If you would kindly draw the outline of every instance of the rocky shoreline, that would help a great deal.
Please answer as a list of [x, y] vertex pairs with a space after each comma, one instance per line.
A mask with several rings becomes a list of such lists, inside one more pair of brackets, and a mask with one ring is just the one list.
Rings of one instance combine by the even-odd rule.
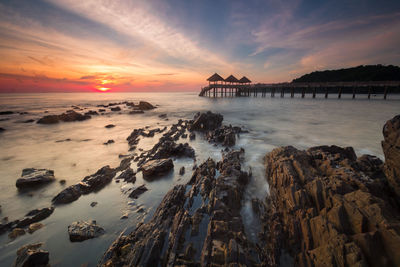
[[[140, 221], [129, 234], [122, 234], [113, 242], [97, 266], [280, 266], [285, 263], [283, 255], [295, 266], [400, 266], [400, 201], [400, 115], [387, 122], [383, 129], [384, 140], [382, 146], [385, 157], [385, 162], [369, 154], [357, 157], [352, 147], [320, 146], [301, 151], [291, 146], [277, 148], [265, 155], [265, 172], [270, 191], [266, 199], [252, 199], [252, 210], [261, 225], [256, 242], [250, 240], [246, 234], [242, 210], [245, 191], [252, 178], [251, 168], [244, 170], [243, 163], [246, 152], [236, 145], [236, 139], [248, 132], [240, 127], [222, 124], [224, 116], [210, 112], [196, 114], [192, 120], [180, 120], [168, 127], [152, 129], [148, 127], [134, 129], [127, 138], [129, 153], [121, 156], [120, 165], [114, 168], [105, 166], [75, 184], [66, 187], [54, 197], [49, 208], [32, 210], [22, 219], [0, 224], [0, 233], [9, 232], [10, 240], [44, 226], [38, 222], [53, 214], [55, 207], [76, 201], [83, 195], [99, 191], [113, 180], [126, 184], [136, 184], [136, 174], [142, 172], [144, 183], [163, 178], [175, 168], [174, 159], [187, 158], [193, 161], [193, 170], [190, 180], [185, 184], [176, 185], [166, 194], [152, 217], [145, 223]], [[91, 110], [81, 114], [73, 110], [83, 110], [77, 106], [63, 114], [45, 116], [36, 122], [46, 124], [85, 120], [104, 113], [108, 109], [112, 112], [120, 112], [122, 107], [128, 108], [131, 115], [156, 108], [149, 103], [141, 101], [138, 105], [130, 102], [112, 103], [98, 106], [98, 111]], [[96, 224], [95, 220], [71, 222], [67, 230], [72, 243], [102, 236], [107, 230]], [[16, 186], [25, 190], [55, 181], [54, 173], [51, 169], [23, 169], [22, 177], [16, 181]], [[35, 266], [31, 261], [38, 257], [40, 264], [47, 265], [50, 253], [41, 249], [39, 243], [24, 246], [18, 251], [15, 266]], [[189, 143], [198, 136], [217, 146], [221, 146], [221, 160], [208, 159], [198, 164], [196, 160], [196, 151]], [[139, 184], [122, 191], [131, 199], [136, 199], [149, 190], [145, 184]], [[159, 138], [149, 150], [136, 149], [142, 138]], [[168, 120], [167, 114], [161, 114], [159, 119]], [[179, 170], [180, 177], [186, 171], [182, 166]], [[116, 126], [108, 123], [105, 128], [111, 128]], [[108, 140], [106, 144], [112, 144], [114, 140]], [[124, 214], [120, 219], [125, 219], [129, 216]], [[96, 206], [97, 202], [92, 202], [91, 207]]]

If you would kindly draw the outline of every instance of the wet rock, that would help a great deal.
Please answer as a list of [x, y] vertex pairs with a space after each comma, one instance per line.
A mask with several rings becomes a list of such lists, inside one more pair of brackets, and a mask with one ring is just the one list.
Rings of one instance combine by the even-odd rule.
[[148, 110], [155, 109], [155, 107], [151, 104], [145, 101], [140, 101], [138, 107], [141, 110]]
[[113, 112], [117, 111], [121, 111], [121, 108], [119, 107], [114, 107], [110, 109], [112, 110], [110, 111], [115, 111]]
[[54, 172], [53, 170], [41, 169], [29, 168], [25, 168], [27, 169], [23, 169], [22, 173], [21, 178], [17, 179], [16, 184], [17, 188], [28, 188], [34, 186], [40, 185], [55, 181]]
[[152, 179], [158, 176], [162, 175], [166, 173], [174, 167], [172, 159], [157, 159], [155, 160], [151, 160], [141, 166], [141, 170], [143, 174], [143, 178], [146, 179]]
[[21, 122], [25, 123], [31, 123], [35, 121], [34, 119], [29, 119]]
[[106, 142], [102, 144], [106, 145], [113, 144], [114, 142], [115, 141], [111, 139]]
[[145, 112], [142, 110], [133, 110], [128, 113], [132, 115], [137, 114], [142, 114]]
[[302, 151], [289, 146], [275, 149], [265, 157], [266, 175], [270, 188], [270, 195], [268, 209], [265, 216], [261, 216], [264, 230], [260, 237], [263, 249], [261, 258], [269, 265], [274, 266], [279, 265], [282, 250], [288, 251], [293, 258], [295, 266], [396, 266], [400, 264], [400, 259], [397, 254], [392, 252], [400, 250], [400, 235], [397, 229], [400, 222], [400, 209], [384, 177], [376, 175], [382, 167], [380, 160], [370, 156], [363, 156], [357, 159], [353, 149], [334, 146], [321, 146]]
[[383, 133], [384, 139], [382, 142], [382, 146], [385, 157], [385, 162], [384, 171], [387, 177], [388, 182], [395, 192], [399, 198], [400, 196], [400, 115], [398, 115], [386, 122], [383, 128]]
[[12, 111], [0, 111], [0, 115], [10, 115], [15, 113]]
[[135, 183], [136, 179], [136, 173], [130, 168], [128, 168], [119, 175], [116, 179], [122, 179], [126, 182]]
[[11, 239], [14, 239], [18, 237], [19, 236], [25, 235], [25, 233], [26, 233], [24, 229], [20, 228], [15, 228], [9, 233], [8, 237]]
[[98, 112], [93, 110], [89, 110], [88, 112], [84, 113], [84, 115], [99, 115], [99, 113]]
[[129, 197], [137, 199], [135, 198], [137, 198], [142, 194], [147, 191], [148, 191], [148, 190], [145, 185], [142, 185], [138, 187], [132, 190], [132, 191], [129, 195]]
[[30, 224], [28, 228], [28, 232], [31, 234], [40, 229], [44, 227], [45, 226], [41, 223], [33, 223], [31, 224]]
[[129, 215], [129, 213], [125, 213], [119, 218], [122, 219], [128, 219]]
[[116, 126], [113, 124], [109, 124], [104, 127], [106, 128], [113, 128]]
[[167, 116], [167, 114], [163, 113], [165, 114], [161, 114], [157, 116], [160, 118], [161, 118], [165, 119]]
[[83, 194], [88, 194], [92, 192], [97, 191], [101, 189], [106, 185], [111, 182], [112, 179], [115, 175], [116, 169], [111, 168], [107, 165], [98, 170], [96, 173], [86, 177], [79, 183], [68, 187], [63, 190], [57, 195], [53, 198], [52, 202], [55, 204], [64, 204], [72, 202], [76, 200]]
[[48, 115], [41, 118], [36, 122], [39, 124], [53, 124], [57, 123], [61, 121], [66, 122], [81, 121], [86, 120], [91, 118], [91, 116], [89, 115], [83, 115], [72, 110], [67, 111], [67, 112], [60, 115]]
[[54, 141], [57, 143], [65, 142], [69, 142], [72, 140], [69, 138], [66, 139]]
[[37, 244], [32, 244], [26, 245], [18, 249], [17, 253], [17, 257], [15, 263], [14, 262], [14, 267], [44, 267], [48, 266], [49, 258], [49, 252], [47, 251], [41, 250], [40, 247], [44, 244], [42, 243], [35, 243]]
[[227, 147], [235, 145], [236, 141], [236, 135], [242, 132], [242, 129], [239, 127], [226, 126], [222, 126], [212, 131], [207, 132], [206, 137], [206, 138], [209, 142], [216, 143], [221, 143], [222, 145]]
[[205, 113], [197, 113], [194, 118], [194, 121], [190, 128], [192, 130], [205, 131], [209, 130], [213, 130], [221, 126], [221, 124], [223, 120], [223, 116], [220, 114], [213, 113], [209, 111]]
[[179, 171], [179, 175], [184, 175], [185, 171], [185, 167], [183, 166], [182, 166]]
[[107, 110], [103, 109], [98, 109], [99, 112], [105, 112]]
[[63, 179], [58, 182], [62, 185], [66, 184], [66, 180], [64, 179]]
[[91, 202], [90, 206], [93, 207], [94, 207], [99, 203], [97, 202], [93, 201], [95, 202]]
[[16, 223], [16, 227], [20, 228], [28, 226], [33, 223], [38, 222], [45, 219], [50, 216], [53, 212], [54, 211], [54, 207], [51, 207], [49, 208], [35, 209], [27, 213], [24, 218], [20, 220]]
[[0, 128], [0, 132], [4, 132], [6, 129], [1, 127]]
[[68, 227], [68, 232], [70, 239], [71, 242], [80, 242], [89, 239], [95, 238], [100, 236], [104, 234], [105, 232], [103, 228], [97, 225], [95, 220], [90, 220], [92, 221], [80, 221], [74, 222], [70, 225]]
[[[177, 185], [167, 193], [155, 212], [153, 217], [148, 223], [142, 223], [128, 236], [121, 236], [115, 241], [104, 255], [99, 266], [122, 266], [126, 265], [141, 266], [257, 266], [254, 256], [256, 252], [246, 237], [240, 213], [241, 202], [248, 178], [248, 174], [240, 170], [240, 163], [244, 153], [240, 151], [234, 151], [223, 155], [223, 160], [217, 164], [212, 159], [208, 159], [196, 169], [187, 185]], [[217, 167], [221, 174], [218, 178], [215, 178]], [[227, 254], [228, 248], [232, 255]]]

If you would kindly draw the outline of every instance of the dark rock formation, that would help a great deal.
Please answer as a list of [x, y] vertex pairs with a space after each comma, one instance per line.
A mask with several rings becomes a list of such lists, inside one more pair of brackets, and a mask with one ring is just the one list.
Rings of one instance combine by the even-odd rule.
[[98, 112], [93, 110], [89, 110], [88, 112], [84, 113], [84, 115], [99, 115], [99, 113]]
[[31, 225], [29, 224], [35, 223], [39, 221], [43, 220], [50, 216], [53, 212], [54, 211], [54, 207], [49, 207], [51, 208], [47, 208], [37, 209], [33, 210], [26, 214], [25, 217], [18, 222], [16, 223], [16, 227], [19, 228], [25, 227]]
[[220, 114], [213, 113], [209, 111], [205, 113], [197, 113], [194, 118], [194, 121], [190, 128], [192, 130], [204, 131], [213, 130], [221, 126], [221, 124], [223, 120], [223, 116]]
[[116, 111], [121, 111], [121, 108], [117, 106], [117, 107], [110, 108], [112, 109], [110, 110], [115, 112]]
[[138, 187], [132, 190], [132, 191], [129, 195], [130, 199], [131, 198], [137, 199], [139, 196], [140, 195], [147, 191], [148, 191], [148, 190], [145, 185], [142, 185]]
[[12, 111], [0, 111], [0, 115], [10, 115], [15, 113]]
[[141, 114], [145, 112], [142, 110], [133, 110], [128, 113], [132, 115], [137, 114]]
[[149, 180], [151, 180], [157, 177], [166, 173], [172, 169], [174, 168], [173, 162], [172, 159], [154, 159], [156, 160], [151, 160], [147, 162], [141, 166], [141, 170], [143, 174], [143, 178]]
[[30, 187], [44, 184], [55, 181], [54, 172], [53, 170], [41, 169], [29, 168], [25, 168], [27, 169], [23, 169], [22, 174], [20, 178], [16, 180], [16, 187], [21, 188], [26, 188]]
[[104, 127], [106, 128], [113, 128], [116, 126], [113, 124], [109, 124]]
[[179, 175], [184, 175], [185, 171], [185, 167], [183, 166], [182, 166], [179, 171]]
[[14, 262], [14, 267], [44, 267], [48, 266], [49, 258], [49, 252], [41, 249], [42, 243], [35, 243], [37, 244], [32, 244], [26, 245], [18, 249], [17, 253], [17, 257], [15, 263]]
[[89, 115], [83, 115], [72, 110], [68, 110], [67, 112], [59, 115], [48, 115], [41, 118], [37, 121], [37, 123], [42, 124], [53, 124], [57, 123], [61, 121], [65, 122], [80, 121], [86, 120], [91, 118], [91, 116]]
[[90, 193], [102, 189], [105, 185], [109, 183], [115, 175], [116, 169], [111, 168], [107, 165], [98, 170], [96, 173], [86, 177], [79, 183], [68, 187], [55, 196], [52, 201], [55, 204], [64, 204], [72, 202], [78, 199], [81, 195]]
[[155, 109], [155, 107], [151, 104], [145, 101], [140, 101], [138, 106], [137, 107], [141, 110], [148, 110]]
[[80, 242], [89, 239], [97, 237], [102, 235], [105, 233], [104, 229], [96, 224], [96, 221], [92, 220], [87, 222], [86, 221], [82, 221], [74, 222], [70, 225], [68, 227], [68, 232], [70, 239], [71, 242]]
[[124, 170], [116, 179], [122, 179], [126, 182], [135, 183], [136, 179], [136, 173], [130, 168], [128, 168]]
[[235, 145], [236, 141], [236, 135], [240, 133], [242, 133], [242, 129], [239, 127], [226, 126], [222, 126], [214, 130], [210, 131], [207, 132], [206, 137], [209, 142], [216, 143], [220, 143], [224, 146], [231, 146]]
[[106, 145], [113, 144], [114, 142], [115, 141], [111, 139], [106, 142], [102, 144]]
[[385, 123], [383, 130], [384, 141], [382, 141], [382, 146], [385, 157], [385, 162], [384, 171], [387, 177], [389, 183], [399, 198], [398, 199], [400, 204], [400, 114]]
[[18, 237], [19, 236], [25, 235], [25, 233], [26, 233], [24, 229], [20, 228], [15, 228], [9, 233], [8, 237], [11, 239], [14, 239]]
[[1, 127], [0, 128], [0, 132], [4, 132], [6, 129]]
[[[216, 164], [211, 158], [199, 166], [194, 172], [190, 181], [187, 185], [178, 185], [168, 192], [157, 209], [152, 219], [146, 224], [140, 224], [132, 233], [127, 236], [122, 235], [115, 241], [104, 255], [99, 266], [231, 266], [253, 266], [257, 263], [254, 254], [254, 250], [245, 235], [240, 213], [240, 208], [244, 190], [249, 178], [246, 172], [241, 171], [240, 161], [243, 151], [233, 151], [223, 156], [223, 160]], [[217, 168], [221, 173], [220, 177], [215, 177]]]
[[261, 218], [264, 223], [264, 230], [260, 237], [263, 245], [262, 260], [271, 266], [277, 266], [283, 248], [293, 257], [296, 266], [400, 266], [400, 260], [400, 233], [400, 217], [399, 208], [396, 203], [382, 171], [382, 162], [375, 157], [362, 156], [358, 160], [352, 148], [342, 148], [335, 146], [324, 146], [311, 148], [306, 151], [301, 151], [289, 146], [275, 149], [266, 155], [265, 161], [266, 167], [266, 175], [270, 186], [271, 196], [268, 200], [268, 212]]

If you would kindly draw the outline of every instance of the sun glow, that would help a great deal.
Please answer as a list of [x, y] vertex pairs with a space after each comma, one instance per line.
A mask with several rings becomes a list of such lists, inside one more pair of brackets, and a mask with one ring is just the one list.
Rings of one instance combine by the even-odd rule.
[[110, 91], [110, 88], [104, 87], [97, 87], [98, 90], [104, 92], [108, 91], [109, 89]]

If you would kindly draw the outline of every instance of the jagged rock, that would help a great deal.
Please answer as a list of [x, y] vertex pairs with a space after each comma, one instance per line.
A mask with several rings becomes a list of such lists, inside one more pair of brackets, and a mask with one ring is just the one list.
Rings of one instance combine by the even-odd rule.
[[150, 110], [156, 108], [153, 105], [145, 101], [140, 101], [138, 107], [141, 110]]
[[383, 129], [383, 133], [384, 139], [382, 142], [382, 146], [385, 157], [385, 164], [384, 171], [387, 177], [387, 179], [390, 185], [396, 193], [399, 198], [400, 196], [400, 115], [398, 115], [386, 122]]
[[41, 223], [33, 223], [31, 224], [30, 224], [28, 228], [28, 232], [31, 234], [40, 229], [43, 228], [44, 225]]
[[126, 182], [135, 183], [136, 179], [136, 175], [134, 171], [130, 168], [128, 168], [120, 174], [116, 179], [122, 179]]
[[27, 169], [23, 169], [22, 173], [21, 178], [17, 179], [16, 184], [17, 188], [26, 188], [51, 182], [55, 181], [54, 172], [53, 170], [41, 169], [29, 168], [25, 168]]
[[141, 166], [141, 169], [143, 174], [143, 178], [146, 179], [152, 179], [156, 177], [164, 174], [170, 170], [174, 167], [172, 159], [154, 159], [156, 160], [151, 160]]
[[14, 267], [44, 267], [48, 266], [49, 258], [49, 253], [50, 252], [39, 249], [43, 244], [44, 243], [35, 243], [37, 244], [32, 244], [26, 245], [18, 249], [17, 253], [17, 257], [15, 263], [14, 262]]
[[103, 228], [97, 225], [95, 220], [90, 220], [92, 221], [80, 221], [74, 222], [70, 225], [68, 227], [68, 231], [71, 243], [72, 242], [80, 242], [85, 240], [94, 238], [103, 235], [105, 232]]
[[70, 110], [60, 115], [48, 115], [41, 118], [36, 122], [39, 124], [53, 124], [57, 123], [61, 121], [65, 122], [80, 121], [86, 120], [91, 118], [91, 116], [89, 115], [83, 115], [72, 110]]
[[223, 116], [220, 114], [213, 113], [210, 111], [206, 112], [208, 113], [197, 113], [194, 118], [194, 121], [190, 128], [192, 130], [197, 130], [201, 131], [206, 130], [213, 130], [221, 126], [221, 124], [223, 120]]
[[137, 199], [139, 195], [140, 195], [147, 191], [148, 191], [148, 190], [145, 185], [142, 185], [138, 187], [132, 190], [132, 191], [129, 195], [129, 197]]
[[110, 182], [115, 175], [116, 169], [111, 168], [107, 165], [98, 170], [96, 173], [86, 177], [79, 183], [68, 187], [63, 190], [57, 195], [53, 198], [52, 202], [55, 204], [64, 204], [72, 202], [76, 200], [83, 194], [88, 194], [92, 192], [97, 191], [101, 189]]
[[106, 128], [113, 128], [116, 126], [113, 124], [109, 124], [104, 127]]
[[271, 190], [267, 214], [262, 217], [264, 231], [260, 237], [263, 249], [262, 256], [263, 261], [270, 266], [278, 266], [282, 249], [286, 249], [293, 258], [295, 266], [400, 266], [400, 258], [398, 254], [392, 252], [400, 250], [400, 209], [383, 176], [377, 174], [382, 173], [382, 163], [377, 159], [368, 155], [357, 158], [352, 148], [342, 148], [335, 146], [323, 146], [310, 148], [306, 151], [301, 151], [289, 146], [275, 149], [266, 155], [265, 159], [266, 167], [266, 174]]
[[[217, 164], [212, 159], [208, 159], [196, 169], [187, 185], [177, 185], [167, 193], [155, 212], [153, 218], [147, 223], [141, 223], [132, 233], [127, 236], [122, 235], [115, 241], [104, 255], [99, 266], [190, 266], [255, 266], [257, 259], [253, 256], [256, 252], [246, 237], [240, 214], [240, 205], [248, 179], [248, 174], [240, 170], [240, 162], [242, 158], [243, 151], [233, 151], [223, 155], [223, 160]], [[216, 167], [222, 174], [216, 178]]]
[[9, 233], [8, 237], [11, 239], [14, 239], [18, 237], [19, 236], [25, 235], [25, 233], [26, 233], [24, 229], [20, 228], [15, 228]]

